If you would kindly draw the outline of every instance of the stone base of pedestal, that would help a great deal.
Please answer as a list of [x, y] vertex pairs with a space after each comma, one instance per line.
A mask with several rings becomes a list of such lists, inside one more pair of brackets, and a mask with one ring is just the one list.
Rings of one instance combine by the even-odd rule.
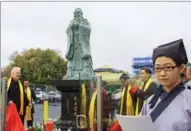
[[[82, 85], [84, 81], [74, 80], [55, 80], [51, 83], [58, 88], [56, 89], [62, 93], [61, 110], [61, 120], [57, 122], [54, 124], [55, 128], [61, 129], [61, 131], [68, 131], [68, 129], [71, 129], [71, 131], [88, 131], [88, 128], [82, 128], [84, 129], [78, 128], [78, 127], [80, 123], [78, 123], [77, 123], [76, 119], [78, 115], [82, 115], [81, 113], [83, 108], [81, 108], [82, 104]], [[88, 112], [89, 102], [88, 102], [90, 98], [88, 94], [88, 87], [86, 87], [86, 101], [87, 101], [85, 105], [86, 107], [86, 115], [85, 113], [86, 119], [86, 123], [88, 123]], [[80, 122], [80, 120], [78, 121]]]

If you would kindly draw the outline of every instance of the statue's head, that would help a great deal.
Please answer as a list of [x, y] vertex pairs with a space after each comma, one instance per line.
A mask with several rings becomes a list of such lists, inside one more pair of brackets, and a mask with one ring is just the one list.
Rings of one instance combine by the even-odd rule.
[[78, 20], [83, 18], [83, 13], [81, 9], [82, 8], [76, 8], [74, 12], [74, 19], [77, 19]]

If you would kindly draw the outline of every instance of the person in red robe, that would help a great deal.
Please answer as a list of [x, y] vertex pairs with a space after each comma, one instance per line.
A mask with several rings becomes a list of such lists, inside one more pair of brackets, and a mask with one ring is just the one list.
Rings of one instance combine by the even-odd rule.
[[[103, 110], [103, 131], [107, 131], [108, 125], [108, 121], [104, 121], [107, 119], [109, 119], [109, 114], [111, 111], [111, 106], [109, 102], [109, 98], [107, 94], [107, 90], [106, 92], [105, 88], [107, 84], [107, 83], [106, 81], [102, 81], [102, 96], [103, 104], [102, 102], [103, 106], [102, 104]], [[94, 129], [90, 129], [90, 131], [96, 131], [97, 129], [96, 130], [97, 126], [97, 121], [94, 121]], [[95, 82], [93, 86], [92, 85], [94, 92], [96, 88], [96, 86]], [[97, 106], [97, 101], [96, 104]], [[96, 106], [95, 108], [97, 108]]]

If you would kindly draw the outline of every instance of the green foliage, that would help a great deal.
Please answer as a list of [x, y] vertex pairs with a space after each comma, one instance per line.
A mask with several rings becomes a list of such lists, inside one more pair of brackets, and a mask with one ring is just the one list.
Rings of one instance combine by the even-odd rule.
[[2, 72], [1, 70], [1, 77], [9, 77], [10, 75], [10, 73], [12, 66], [11, 65], [7, 66]]
[[105, 89], [106, 89], [108, 95], [109, 95], [113, 94], [118, 93], [119, 89], [120, 91], [121, 85], [122, 84], [111, 84], [107, 85]]
[[33, 129], [35, 131], [43, 131], [43, 125], [42, 124], [38, 125], [35, 123], [35, 125]]
[[16, 66], [21, 67], [22, 71], [22, 79], [27, 79], [32, 83], [46, 84], [50, 84], [51, 80], [56, 79], [63, 79], [61, 78], [65, 75], [67, 68], [67, 63], [61, 56], [58, 51], [53, 50], [49, 49], [43, 50], [39, 48], [35, 49], [31, 48], [33, 49], [25, 50], [19, 54], [19, 52], [15, 52], [11, 55], [10, 59], [11, 63], [10, 63], [9, 67], [13, 67]]
[[191, 66], [191, 63], [189, 61], [186, 65], [187, 67], [190, 66]]

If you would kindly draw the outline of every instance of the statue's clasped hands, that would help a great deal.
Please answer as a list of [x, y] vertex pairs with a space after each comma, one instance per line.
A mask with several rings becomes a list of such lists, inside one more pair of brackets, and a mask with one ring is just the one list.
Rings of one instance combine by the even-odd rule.
[[80, 23], [75, 21], [73, 24], [74, 28], [76, 26], [79, 26]]

